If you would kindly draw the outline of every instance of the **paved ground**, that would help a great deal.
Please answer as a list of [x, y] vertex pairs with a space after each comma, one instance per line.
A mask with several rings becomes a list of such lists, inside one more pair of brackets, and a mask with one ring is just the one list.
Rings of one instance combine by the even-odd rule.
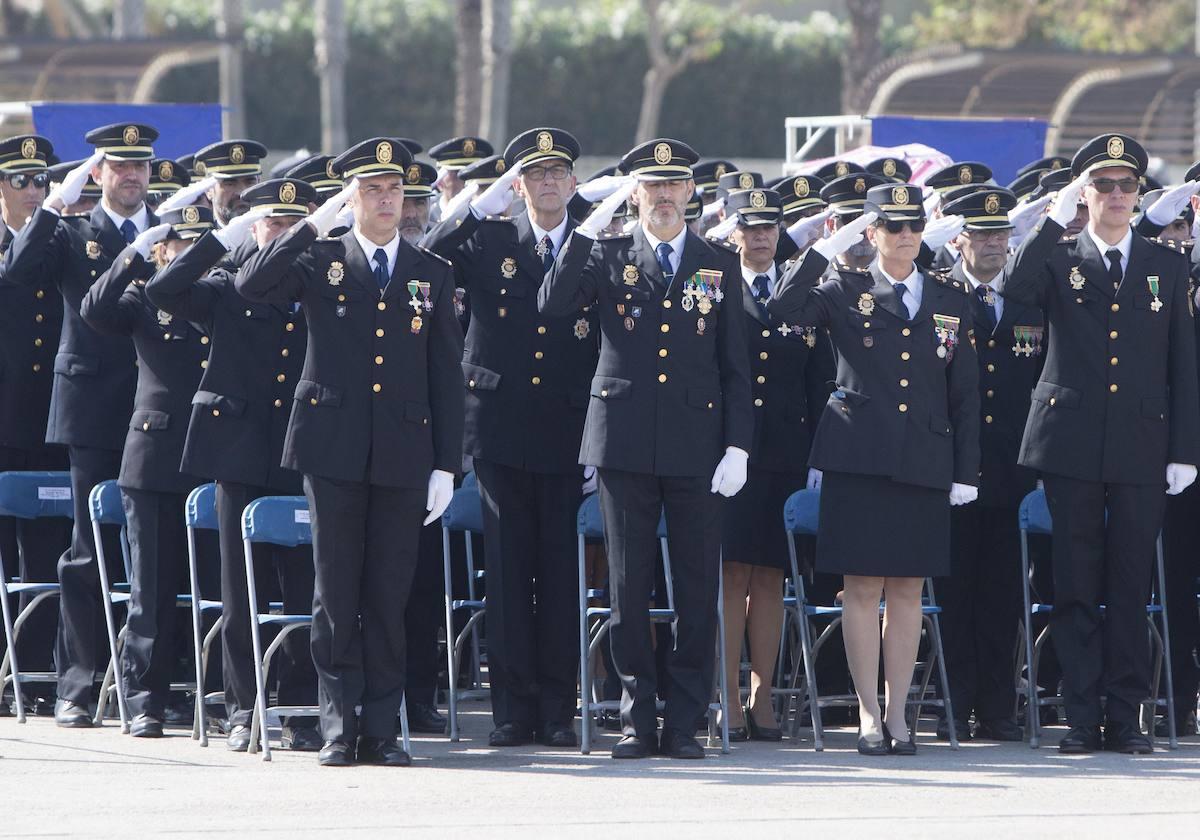
[[1085, 838], [1200, 835], [1200, 739], [1185, 742], [1180, 751], [1136, 759], [1120, 756], [1060, 757], [1052, 747], [1034, 751], [1023, 745], [967, 744], [957, 753], [925, 736], [916, 758], [862, 758], [855, 751], [852, 730], [831, 732], [825, 753], [813, 753], [810, 742], [736, 745], [730, 756], [714, 751], [705, 762], [668, 761], [614, 762], [606, 753], [615, 736], [605, 734], [591, 756], [532, 748], [500, 751], [485, 747], [490, 721], [482, 703], [467, 703], [462, 742], [424, 737], [415, 741], [413, 768], [319, 769], [312, 754], [275, 752], [273, 762], [227, 752], [219, 740], [203, 750], [182, 730], [158, 742], [123, 737], [115, 725], [88, 731], [62, 731], [42, 717], [20, 726], [11, 718], [0, 721], [0, 837], [254, 836], [287, 838], [396, 836], [457, 837], [488, 824], [486, 837], [723, 837], [800, 830], [810, 837], [940, 838], [1025, 837]]

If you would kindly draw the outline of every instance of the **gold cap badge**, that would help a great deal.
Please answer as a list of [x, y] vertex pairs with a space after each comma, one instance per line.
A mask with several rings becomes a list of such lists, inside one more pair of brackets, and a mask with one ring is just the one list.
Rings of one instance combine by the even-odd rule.
[[279, 194], [279, 199], [281, 203], [289, 204], [294, 202], [297, 194], [295, 185], [290, 182], [286, 182], [280, 187]]
[[835, 166], [835, 174], [839, 177], [849, 174], [849, 166], [844, 162], [838, 161]]
[[34, 158], [36, 154], [36, 142], [31, 138], [25, 138], [22, 142], [20, 151], [23, 158], [28, 159]]
[[376, 159], [378, 163], [385, 164], [392, 162], [392, 149], [391, 144], [387, 141], [381, 141], [376, 148]]
[[193, 206], [188, 206], [183, 208], [182, 213], [183, 222], [187, 224], [196, 224], [199, 220], [199, 214], [197, 209]]
[[754, 185], [754, 181], [753, 177], [749, 172], [739, 174], [739, 187], [743, 189], [751, 189]]
[[866, 189], [865, 179], [860, 177], [855, 180], [854, 185], [854, 191], [857, 193], [864, 193]]
[[173, 176], [173, 163], [165, 160], [160, 163], [158, 171], [159, 179], [163, 181], [171, 180]]
[[406, 172], [406, 182], [409, 184], [417, 184], [420, 180], [421, 171], [417, 163], [409, 166]]
[[668, 164], [672, 157], [671, 149], [669, 144], [664, 142], [656, 145], [653, 152], [655, 162], [661, 165]]
[[543, 153], [551, 151], [553, 148], [553, 136], [547, 131], [538, 132], [536, 139], [536, 146], [538, 151]]
[[897, 171], [896, 162], [891, 159], [886, 159], [883, 164], [882, 171], [885, 176], [894, 177]]
[[133, 125], [125, 127], [122, 134], [123, 142], [127, 145], [133, 145], [137, 144], [140, 138], [140, 133], [137, 127]]
[[244, 147], [239, 144], [236, 144], [231, 147], [229, 155], [230, 162], [234, 164], [242, 164], [245, 160], [245, 152]]
[[1107, 151], [1110, 158], [1121, 158], [1124, 154], [1125, 149], [1123, 139], [1117, 136], [1112, 136], [1108, 142], [1107, 147]]
[[793, 189], [796, 196], [800, 198], [806, 197], [810, 193], [810, 188], [807, 179], [803, 178], [797, 178], [794, 182]]
[[476, 144], [474, 139], [470, 138], [467, 138], [463, 140], [462, 149], [464, 156], [470, 156], [474, 154], [476, 150]]
[[996, 214], [1000, 208], [1000, 197], [996, 194], [992, 193], [987, 195], [985, 199], [984, 206], [985, 213], [992, 215]]
[[750, 203], [751, 207], [758, 209], [764, 208], [766, 205], [766, 198], [764, 193], [758, 189], [751, 192], [750, 199]]
[[904, 205], [908, 204], [908, 192], [906, 187], [899, 186], [892, 189], [892, 200], [894, 204], [900, 205]]
[[961, 185], [966, 185], [972, 183], [972, 171], [970, 166], [964, 165], [959, 168], [958, 175], [958, 180]]

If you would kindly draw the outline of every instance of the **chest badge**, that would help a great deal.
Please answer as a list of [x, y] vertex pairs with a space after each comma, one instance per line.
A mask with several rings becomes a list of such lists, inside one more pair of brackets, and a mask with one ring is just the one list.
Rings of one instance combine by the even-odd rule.
[[858, 311], [865, 316], [870, 316], [874, 312], [875, 306], [875, 302], [873, 296], [869, 293], [862, 293], [859, 298], [857, 305]]
[[344, 278], [344, 265], [339, 261], [333, 261], [330, 266], [327, 272], [327, 280], [330, 286], [339, 286], [342, 282]]
[[625, 285], [632, 286], [638, 285], [639, 272], [636, 266], [631, 264], [626, 264], [623, 270], [623, 281]]
[[515, 276], [516, 270], [516, 263], [514, 258], [510, 257], [507, 257], [502, 260], [500, 268], [501, 275], [505, 279], [511, 279]]
[[87, 257], [92, 260], [98, 260], [101, 256], [102, 252], [100, 244], [94, 240], [89, 240], [85, 246], [85, 252]]
[[173, 321], [173, 317], [174, 316], [160, 309], [157, 312], [157, 321], [160, 326], [168, 326]]
[[1078, 265], [1071, 267], [1068, 279], [1069, 284], [1073, 290], [1078, 291], [1083, 290], [1085, 283], [1085, 279], [1080, 271]]
[[587, 338], [590, 333], [590, 322], [585, 318], [580, 317], [574, 324], [574, 335], [579, 340], [583, 340]]

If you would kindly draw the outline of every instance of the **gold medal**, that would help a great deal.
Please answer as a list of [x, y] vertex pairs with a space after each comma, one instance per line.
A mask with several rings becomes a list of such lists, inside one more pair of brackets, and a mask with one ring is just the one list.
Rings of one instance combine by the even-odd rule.
[[418, 334], [423, 326], [422, 318], [419, 315], [412, 318], [410, 326], [410, 331], [414, 334]]
[[698, 298], [697, 307], [701, 315], [706, 315], [710, 313], [712, 309], [712, 301], [706, 296], [702, 296]]
[[1081, 273], [1078, 266], [1072, 266], [1070, 270], [1068, 281], [1072, 289], [1078, 291], [1083, 289], [1085, 283], [1085, 279]]
[[939, 344], [936, 350], [936, 353], [939, 358], [945, 358], [947, 355], [947, 349], [944, 345]]
[[862, 315], [869, 316], [873, 313], [875, 306], [874, 297], [869, 293], [861, 293], [857, 306]]

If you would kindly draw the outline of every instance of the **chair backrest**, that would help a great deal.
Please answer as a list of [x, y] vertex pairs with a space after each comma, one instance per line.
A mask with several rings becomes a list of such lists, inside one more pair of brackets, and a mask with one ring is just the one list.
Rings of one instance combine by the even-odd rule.
[[[591, 540], [598, 540], [604, 538], [603, 520], [600, 509], [599, 500], [599, 493], [593, 493], [583, 499], [577, 514], [577, 534]], [[665, 509], [660, 515], [656, 531], [657, 538], [662, 539], [667, 537]]]
[[215, 505], [215, 497], [216, 487], [215, 483], [207, 483], [194, 488], [188, 495], [185, 506], [185, 523], [190, 527], [199, 529], [218, 530], [218, 520]]
[[89, 495], [89, 508], [92, 521], [102, 524], [115, 525], [124, 527], [127, 523], [120, 490], [116, 480], [108, 480], [94, 486]]
[[819, 512], [820, 491], [816, 489], [803, 489], [795, 492], [786, 500], [783, 511], [785, 530], [793, 534], [816, 535], [818, 526]]
[[483, 534], [483, 502], [479, 497], [479, 485], [475, 483], [475, 473], [466, 473], [471, 482], [467, 485], [467, 479], [463, 479], [462, 486], [455, 490], [445, 513], [442, 514], [442, 527], [454, 531], [468, 531], [473, 534]]
[[1025, 496], [1019, 507], [1018, 517], [1020, 530], [1028, 533], [1049, 535], [1052, 531], [1052, 522], [1044, 490], [1036, 489]]
[[28, 519], [51, 517], [73, 518], [73, 508], [71, 490], [70, 473], [65, 471], [10, 471], [0, 473], [0, 515]]
[[469, 471], [464, 476], [461, 488], [477, 488], [477, 479], [474, 471]]
[[303, 496], [270, 496], [255, 499], [244, 509], [242, 517], [242, 534], [244, 539], [256, 543], [268, 543], [287, 546], [311, 544], [312, 534], [307, 499]]

